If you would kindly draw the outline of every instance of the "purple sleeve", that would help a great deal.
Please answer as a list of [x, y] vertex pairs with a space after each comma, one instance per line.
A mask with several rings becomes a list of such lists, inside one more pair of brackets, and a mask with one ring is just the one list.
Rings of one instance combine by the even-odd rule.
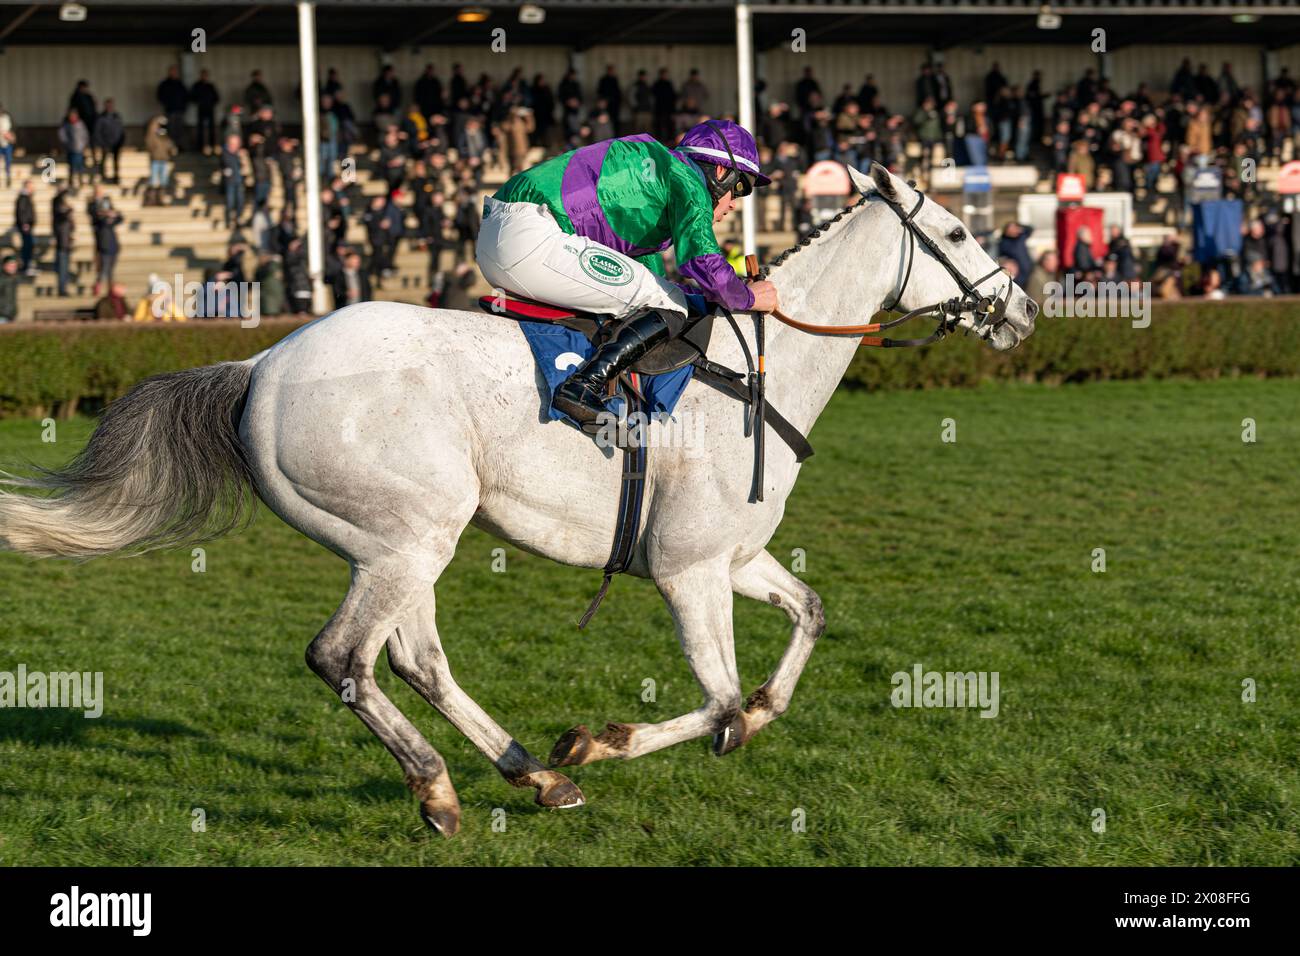
[[738, 275], [722, 254], [712, 253], [690, 259], [679, 267], [680, 273], [685, 277], [695, 281], [708, 300], [717, 302], [734, 311], [745, 311], [753, 307], [754, 294]]

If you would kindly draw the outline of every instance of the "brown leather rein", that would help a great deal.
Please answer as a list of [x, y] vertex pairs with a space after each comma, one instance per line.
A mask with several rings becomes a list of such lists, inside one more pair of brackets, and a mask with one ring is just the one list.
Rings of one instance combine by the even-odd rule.
[[931, 306], [911, 312], [896, 320], [853, 325], [831, 326], [809, 324], [791, 318], [778, 309], [768, 313], [784, 324], [801, 331], [813, 334], [828, 334], [840, 336], [861, 336], [860, 347], [889, 347], [893, 340], [871, 335], [873, 333], [894, 327], [920, 314], [929, 314], [935, 312], [935, 307]]

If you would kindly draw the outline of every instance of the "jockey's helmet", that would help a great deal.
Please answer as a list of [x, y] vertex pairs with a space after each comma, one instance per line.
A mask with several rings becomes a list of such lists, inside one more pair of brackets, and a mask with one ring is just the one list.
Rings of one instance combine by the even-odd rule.
[[[715, 205], [731, 190], [736, 199], [753, 193], [755, 187], [770, 184], [770, 179], [762, 174], [759, 166], [757, 145], [752, 135], [743, 126], [728, 120], [707, 120], [686, 131], [676, 149], [704, 168], [706, 182]], [[717, 179], [713, 170], [719, 164], [729, 172], [721, 179]]]

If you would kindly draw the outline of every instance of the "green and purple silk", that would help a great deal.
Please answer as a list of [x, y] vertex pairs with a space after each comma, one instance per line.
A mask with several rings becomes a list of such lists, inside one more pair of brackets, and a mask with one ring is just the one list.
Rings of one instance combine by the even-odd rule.
[[755, 298], [721, 252], [713, 231], [713, 203], [699, 166], [681, 154], [668, 149], [646, 133], [602, 141], [564, 153], [510, 178], [493, 197], [502, 202], [526, 202], [546, 205], [565, 233], [581, 235], [637, 260], [659, 276], [666, 275], [661, 251], [673, 246], [680, 274], [696, 283], [698, 288], [682, 285], [684, 291], [699, 293], [733, 311], [748, 310]]

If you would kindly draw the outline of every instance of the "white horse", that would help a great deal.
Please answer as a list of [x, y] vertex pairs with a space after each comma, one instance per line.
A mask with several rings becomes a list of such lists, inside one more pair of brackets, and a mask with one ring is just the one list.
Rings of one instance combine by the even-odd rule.
[[[469, 523], [533, 553], [570, 565], [600, 568], [610, 551], [621, 470], [619, 457], [572, 428], [545, 418], [540, 372], [517, 324], [502, 317], [373, 301], [346, 307], [299, 330], [254, 358], [148, 378], [109, 408], [84, 450], [63, 470], [6, 484], [43, 491], [43, 495], [0, 493], [0, 546], [35, 556], [87, 557], [185, 542], [230, 529], [248, 512], [251, 488], [282, 520], [349, 561], [352, 581], [342, 604], [307, 649], [307, 661], [395, 756], [429, 826], [449, 837], [459, 828], [460, 807], [444, 760], [376, 685], [372, 666], [386, 644], [392, 669], [462, 732], [514, 786], [535, 788], [539, 805], [577, 807], [584, 796], [556, 767], [638, 756], [709, 734], [719, 755], [736, 748], [785, 711], [825, 620], [819, 596], [766, 551], [801, 467], [783, 441], [768, 435], [763, 501], [749, 503], [754, 447], [742, 434], [742, 405], [700, 382], [689, 385], [677, 407], [705, 448], [662, 447], [650, 454], [643, 526], [629, 573], [653, 579], [671, 611], [685, 656], [703, 691], [704, 702], [692, 712], [658, 723], [611, 723], [596, 736], [580, 725], [561, 737], [546, 767], [457, 686], [435, 627], [435, 584]], [[771, 271], [787, 316], [828, 326], [864, 321], [907, 286], [898, 307], [911, 310], [959, 295], [958, 283], [930, 250], [912, 241], [891, 204], [910, 211], [919, 197], [909, 185], [877, 165], [868, 177], [849, 170], [864, 198]], [[806, 435], [829, 400], [858, 347], [857, 338], [814, 334], [769, 322], [767, 396]], [[782, 608], [794, 625], [788, 648], [766, 682], [746, 698], [734, 658], [732, 592]], [[966, 279], [996, 266], [952, 214], [926, 199], [913, 220]], [[979, 333], [996, 349], [1010, 349], [1032, 332], [1036, 305], [1012, 286], [1002, 325]], [[729, 327], [719, 322], [710, 351], [712, 359], [736, 368], [744, 359]]]

